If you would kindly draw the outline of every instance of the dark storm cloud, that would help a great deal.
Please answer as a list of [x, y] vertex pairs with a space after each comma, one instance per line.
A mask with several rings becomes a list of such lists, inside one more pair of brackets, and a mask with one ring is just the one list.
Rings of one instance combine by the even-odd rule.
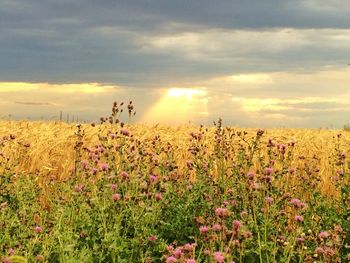
[[[348, 29], [350, 22], [350, 8], [341, 1], [268, 1], [214, 1], [172, 1], [168, 0], [148, 1], [121, 1], [58, 0], [3, 0], [0, 5], [0, 79], [10, 81], [91, 82], [105, 82], [139, 86], [150, 86], [165, 85], [174, 80], [182, 79], [186, 82], [234, 72], [249, 72], [257, 69], [261, 71], [296, 70], [302, 65], [302, 70], [315, 69], [327, 63], [343, 65], [346, 61], [343, 55], [344, 50], [349, 51], [347, 47], [329, 46], [321, 36], [318, 42], [306, 44], [298, 49], [292, 48], [281, 51], [275, 50], [264, 52], [264, 47], [267, 40], [253, 36], [249, 39], [223, 39], [222, 48], [201, 54], [201, 46], [191, 52], [199, 52], [200, 58], [189, 57], [181, 48], [176, 50], [170, 48], [160, 49], [156, 47], [153, 50], [147, 47], [153, 38], [192, 32], [200, 34], [213, 30], [219, 30], [219, 37], [232, 34], [231, 30], [278, 30], [282, 28], [315, 29], [327, 28]], [[236, 53], [245, 46], [252, 47], [246, 52]]]

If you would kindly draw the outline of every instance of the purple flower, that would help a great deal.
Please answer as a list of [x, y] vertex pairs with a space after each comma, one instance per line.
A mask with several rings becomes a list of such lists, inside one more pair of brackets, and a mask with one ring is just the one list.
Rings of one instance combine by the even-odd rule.
[[155, 242], [157, 239], [157, 237], [153, 235], [149, 236], [148, 240], [151, 242]]
[[227, 217], [229, 213], [229, 210], [227, 208], [223, 208], [219, 207], [221, 208], [216, 208], [215, 211], [216, 216], [221, 217]]
[[158, 202], [159, 201], [162, 199], [162, 194], [158, 192], [158, 193], [155, 194], [155, 198]]
[[239, 230], [242, 225], [240, 221], [238, 220], [234, 220], [232, 224], [233, 224], [233, 226], [236, 231]]
[[38, 233], [42, 233], [43, 231], [43, 230], [40, 226], [36, 226], [34, 229], [35, 232]]
[[297, 243], [300, 245], [306, 240], [302, 237], [298, 237], [300, 238], [297, 238]]
[[170, 256], [166, 259], [166, 263], [173, 263], [177, 261], [175, 257], [174, 256]]
[[224, 261], [224, 257], [222, 253], [220, 252], [214, 252], [214, 258], [217, 263], [223, 263]]
[[91, 173], [94, 175], [96, 175], [98, 171], [98, 169], [96, 168], [92, 168]]
[[14, 249], [12, 248], [11, 247], [8, 251], [8, 255], [12, 256], [13, 254], [14, 256]]
[[249, 180], [253, 180], [255, 176], [255, 173], [253, 172], [249, 172], [248, 171], [247, 176]]
[[107, 171], [108, 169], [108, 164], [104, 163], [102, 163], [100, 167], [102, 171]]
[[129, 178], [129, 174], [125, 171], [122, 171], [120, 174], [120, 176], [124, 179], [125, 179]]
[[270, 203], [271, 205], [274, 199], [271, 197], [266, 197], [265, 199], [266, 203], [270, 205]]
[[273, 168], [267, 167], [269, 168], [265, 168], [265, 175], [269, 176], [270, 175], [274, 172]]
[[296, 215], [294, 218], [296, 222], [302, 222], [304, 220], [303, 216], [299, 215]]
[[78, 193], [83, 191], [84, 185], [83, 184], [79, 184], [74, 187], [75, 192], [79, 192]]
[[206, 226], [201, 226], [199, 230], [201, 231], [199, 232], [203, 235], [206, 234], [209, 230], [210, 229]]
[[183, 253], [181, 248], [180, 247], [176, 248], [173, 252], [173, 254], [176, 258], [180, 258], [181, 257]]
[[324, 239], [328, 237], [329, 235], [330, 234], [326, 231], [322, 231], [319, 233], [319, 237], [322, 239]]
[[217, 224], [214, 224], [212, 227], [213, 231], [221, 231], [222, 228], [221, 225]]
[[119, 201], [121, 199], [121, 195], [119, 194], [113, 194], [112, 196], [112, 200], [115, 201]]

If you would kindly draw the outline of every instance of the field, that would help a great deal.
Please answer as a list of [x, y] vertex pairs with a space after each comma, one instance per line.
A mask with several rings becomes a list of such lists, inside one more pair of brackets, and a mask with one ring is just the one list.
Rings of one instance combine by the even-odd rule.
[[346, 262], [350, 259], [350, 204], [349, 200], [350, 184], [350, 134], [341, 130], [301, 129], [270, 129], [264, 130], [221, 127], [220, 120], [211, 127], [190, 126], [172, 127], [115, 124], [114, 114], [111, 118], [114, 124], [108, 123], [109, 119], [102, 124], [89, 124], [77, 125], [49, 122], [1, 121], [0, 129], [0, 260], [7, 262], [186, 262]]

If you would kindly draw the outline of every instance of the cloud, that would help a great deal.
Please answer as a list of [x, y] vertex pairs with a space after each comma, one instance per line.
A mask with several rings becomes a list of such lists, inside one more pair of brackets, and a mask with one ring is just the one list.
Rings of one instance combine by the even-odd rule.
[[56, 106], [56, 104], [55, 103], [47, 102], [38, 102], [22, 101], [17, 101], [13, 103], [22, 105], [37, 106]]

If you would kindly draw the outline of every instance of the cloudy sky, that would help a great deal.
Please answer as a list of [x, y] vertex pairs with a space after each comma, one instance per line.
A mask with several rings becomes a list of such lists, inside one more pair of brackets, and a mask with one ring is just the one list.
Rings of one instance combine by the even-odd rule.
[[221, 116], [226, 124], [253, 127], [340, 127], [350, 121], [350, 25], [350, 0], [249, 0], [245, 1], [231, 0], [142, 0], [0, 0], [0, 118], [6, 118], [10, 113], [14, 118], [55, 119], [61, 111], [77, 116], [81, 119], [92, 120], [109, 113], [113, 101], [134, 100], [137, 113], [136, 121], [150, 123], [181, 123], [190, 121], [207, 124]]

